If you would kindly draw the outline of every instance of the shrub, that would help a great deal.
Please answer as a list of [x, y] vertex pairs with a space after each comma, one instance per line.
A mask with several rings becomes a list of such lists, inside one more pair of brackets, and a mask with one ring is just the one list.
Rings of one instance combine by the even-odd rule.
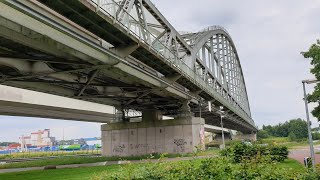
[[267, 131], [263, 130], [259, 130], [257, 134], [257, 138], [260, 139], [264, 139], [269, 137], [270, 136]]
[[287, 147], [285, 146], [269, 146], [269, 150], [271, 157], [272, 160], [276, 161], [281, 162], [288, 158], [288, 156], [289, 152]]
[[286, 146], [274, 145], [256, 145], [258, 144], [251, 145], [243, 143], [237, 143], [219, 152], [222, 156], [226, 156], [232, 158], [234, 162], [239, 163], [243, 161], [245, 159], [256, 159], [258, 155], [259, 156], [269, 156], [271, 161], [276, 161], [280, 162], [284, 160], [288, 157], [288, 153], [289, 153], [288, 149]]
[[320, 133], [319, 132], [315, 132], [313, 133], [312, 134], [312, 139], [315, 140], [320, 140]]
[[292, 132], [290, 132], [288, 136], [289, 140], [292, 141], [296, 141], [297, 139], [296, 135]]
[[232, 159], [225, 157], [209, 158], [200, 160], [200, 159], [191, 160], [189, 161], [149, 163], [139, 166], [131, 164], [124, 165], [122, 169], [114, 173], [98, 175], [94, 179], [103, 180], [101, 179], [125, 180], [129, 179], [134, 180], [140, 180], [144, 179], [151, 180], [184, 180], [207, 179], [221, 180], [228, 179], [232, 180], [253, 179], [275, 179], [287, 180], [296, 179], [315, 180], [320, 177], [318, 174], [311, 172], [302, 172], [288, 171], [288, 169], [280, 168], [262, 156], [262, 158], [258, 161], [255, 159], [248, 159], [240, 163], [232, 163]]

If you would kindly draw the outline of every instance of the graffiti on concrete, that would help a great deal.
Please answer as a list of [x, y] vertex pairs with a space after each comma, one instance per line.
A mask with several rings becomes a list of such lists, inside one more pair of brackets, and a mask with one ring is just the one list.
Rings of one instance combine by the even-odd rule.
[[183, 146], [188, 143], [184, 140], [186, 139], [174, 139], [174, 144], [176, 144], [178, 146]]
[[113, 152], [120, 153], [124, 152], [125, 147], [126, 148], [124, 144], [116, 146], [113, 147]]
[[205, 141], [205, 134], [204, 127], [201, 127], [200, 132], [200, 145], [204, 145]]
[[178, 147], [177, 151], [180, 152], [185, 152], [185, 145], [188, 143], [184, 140], [186, 139], [174, 139], [174, 144]]
[[130, 144], [130, 149], [135, 149], [148, 148], [149, 145], [147, 144]]

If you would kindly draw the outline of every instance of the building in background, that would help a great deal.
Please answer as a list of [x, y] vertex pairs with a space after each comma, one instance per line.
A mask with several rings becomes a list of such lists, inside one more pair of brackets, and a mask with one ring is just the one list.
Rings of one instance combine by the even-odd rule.
[[44, 129], [43, 131], [39, 130], [38, 132], [33, 132], [28, 136], [24, 136], [23, 134], [20, 138], [19, 136], [19, 143], [21, 144], [21, 148], [24, 148], [28, 146], [35, 146], [39, 147], [48, 146], [53, 146], [55, 142], [55, 137], [51, 137], [50, 134], [50, 129]]

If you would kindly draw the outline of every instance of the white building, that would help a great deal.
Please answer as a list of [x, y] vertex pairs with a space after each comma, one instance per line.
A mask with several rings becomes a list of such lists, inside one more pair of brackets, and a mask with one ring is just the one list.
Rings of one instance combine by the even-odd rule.
[[21, 147], [30, 146], [52, 146], [55, 141], [55, 139], [54, 137], [50, 137], [50, 129], [44, 129], [43, 131], [39, 130], [38, 132], [33, 132], [28, 136], [23, 136], [19, 137], [19, 142], [21, 145]]

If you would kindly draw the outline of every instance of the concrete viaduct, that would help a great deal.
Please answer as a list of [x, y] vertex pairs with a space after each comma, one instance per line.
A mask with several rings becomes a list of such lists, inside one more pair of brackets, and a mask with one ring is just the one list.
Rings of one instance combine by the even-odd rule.
[[[6, 0], [0, 2], [0, 84], [71, 98], [67, 100], [56, 99], [59, 105], [41, 104], [36, 95], [29, 105], [19, 102], [7, 102], [4, 97], [0, 101], [0, 114], [80, 120], [107, 123], [101, 127], [103, 147], [103, 154], [109, 156], [123, 156], [145, 154], [154, 152], [181, 153], [192, 152], [196, 146], [203, 147], [205, 124], [221, 126], [219, 108], [223, 106], [223, 124], [226, 128], [240, 131], [253, 140], [257, 129], [252, 118], [246, 88], [238, 53], [228, 32], [220, 26], [212, 26], [195, 33], [189, 32], [178, 32], [149, 0], [26, 0], [20, 1]], [[89, 103], [85, 109], [72, 108], [74, 102], [85, 103]], [[116, 110], [112, 116], [102, 108], [107, 105], [114, 106]], [[162, 116], [169, 116], [174, 119], [163, 120]], [[87, 107], [103, 109], [90, 111]], [[13, 99], [19, 96], [12, 94]]]

